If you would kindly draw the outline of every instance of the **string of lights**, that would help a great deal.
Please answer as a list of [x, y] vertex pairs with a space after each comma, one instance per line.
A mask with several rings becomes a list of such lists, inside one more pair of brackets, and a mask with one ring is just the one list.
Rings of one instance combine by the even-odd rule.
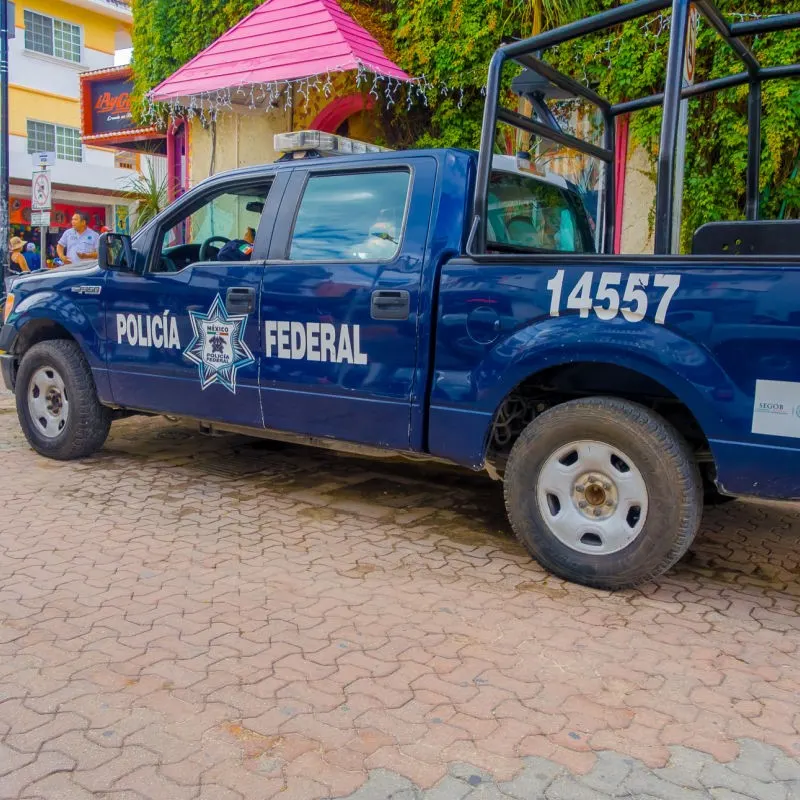
[[[329, 99], [334, 90], [333, 73], [352, 71], [348, 66], [338, 69], [297, 79], [241, 85], [164, 101], [156, 101], [148, 94], [144, 114], [146, 122], [154, 125], [166, 115], [171, 121], [181, 118], [191, 119], [196, 118], [204, 125], [216, 120], [220, 113], [233, 110], [235, 106], [268, 112], [280, 110], [286, 111], [295, 106], [307, 108], [313, 94], [320, 93]], [[355, 76], [355, 83], [358, 90], [369, 84], [369, 94], [377, 101], [383, 96], [387, 109], [402, 101], [408, 111], [416, 106], [429, 107], [429, 96], [454, 97], [458, 108], [462, 108], [467, 91], [478, 91], [485, 96], [486, 66], [476, 67], [461, 74], [458, 84], [453, 85], [443, 81], [429, 79], [425, 74], [405, 80], [373, 71], [365, 64], [359, 62]], [[660, 14], [639, 25], [640, 30], [649, 38], [653, 39], [654, 47], [661, 46], [671, 23], [670, 14]], [[621, 33], [608, 39], [598, 47], [595, 57], [599, 59], [607, 58], [625, 34]], [[727, 16], [738, 21], [760, 19], [762, 15], [751, 13], [735, 13]], [[584, 79], [588, 81], [588, 77], [584, 69]]]

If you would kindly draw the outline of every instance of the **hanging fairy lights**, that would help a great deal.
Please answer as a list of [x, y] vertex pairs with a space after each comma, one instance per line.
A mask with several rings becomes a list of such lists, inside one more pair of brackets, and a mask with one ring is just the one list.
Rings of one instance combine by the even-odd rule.
[[[180, 118], [197, 119], [204, 125], [215, 121], [220, 113], [244, 107], [250, 110], [262, 110], [268, 113], [281, 110], [285, 112], [296, 106], [307, 110], [313, 95], [320, 94], [327, 99], [334, 93], [333, 74], [353, 71], [350, 66], [296, 79], [246, 84], [156, 102], [150, 94], [145, 97], [144, 121], [153, 124], [167, 117], [172, 121]], [[415, 107], [430, 107], [429, 97], [450, 97], [455, 100], [458, 108], [462, 108], [468, 91], [477, 91], [485, 97], [486, 66], [477, 67], [461, 74], [458, 83], [450, 84], [441, 80], [431, 80], [425, 74], [406, 80], [376, 72], [359, 61], [355, 74], [356, 89], [369, 86], [368, 93], [376, 102], [383, 97], [387, 108], [392, 108], [399, 102], [403, 102], [407, 111]], [[638, 25], [643, 34], [654, 41], [654, 47], [659, 46], [670, 27], [671, 18], [670, 14], [660, 14]], [[599, 59], [610, 59], [613, 51], [624, 35], [620, 33], [599, 44], [595, 57]], [[762, 15], [738, 13], [728, 15], [737, 20], [760, 19]], [[584, 79], [589, 80], [584, 66]]]

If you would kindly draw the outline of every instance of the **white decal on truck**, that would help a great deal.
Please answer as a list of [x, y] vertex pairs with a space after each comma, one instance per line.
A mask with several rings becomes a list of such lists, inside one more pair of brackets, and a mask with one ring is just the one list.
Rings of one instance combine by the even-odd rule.
[[794, 382], [766, 380], [757, 380], [756, 385], [752, 427], [752, 432], [759, 434], [800, 438], [800, 383]]
[[265, 325], [265, 345], [266, 357], [294, 360], [303, 360], [364, 365], [368, 363], [367, 354], [361, 351], [360, 326], [343, 324], [339, 326], [329, 323], [266, 320]]
[[547, 290], [551, 293], [550, 316], [559, 317], [563, 309], [570, 311], [578, 311], [581, 318], [588, 318], [592, 311], [602, 321], [614, 320], [621, 312], [624, 319], [632, 323], [642, 322], [648, 311], [649, 300], [646, 289], [651, 283], [656, 288], [665, 290], [655, 311], [654, 320], [656, 324], [664, 324], [670, 303], [680, 285], [681, 276], [672, 274], [631, 273], [628, 277], [621, 298], [620, 293], [623, 276], [621, 272], [602, 272], [595, 292], [593, 285], [595, 273], [588, 271], [583, 273], [567, 296], [566, 305], [562, 306], [565, 270], [559, 270], [547, 284]]
[[218, 383], [235, 394], [236, 390], [237, 370], [254, 363], [253, 355], [244, 339], [249, 314], [237, 315], [228, 314], [221, 296], [218, 293], [207, 313], [189, 310], [194, 336], [184, 352], [186, 358], [198, 365], [201, 389], [205, 389], [214, 383]]
[[121, 314], [116, 314], [117, 334], [117, 344], [122, 344], [124, 340], [129, 346], [148, 347], [155, 347], [161, 349], [181, 349], [176, 318], [171, 316], [168, 310], [159, 315]]

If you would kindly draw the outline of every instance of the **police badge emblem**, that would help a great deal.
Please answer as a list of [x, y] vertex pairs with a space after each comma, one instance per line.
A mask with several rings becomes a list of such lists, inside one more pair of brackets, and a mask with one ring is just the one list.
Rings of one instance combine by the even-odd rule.
[[228, 315], [221, 297], [218, 293], [207, 313], [189, 310], [190, 319], [194, 336], [183, 353], [188, 360], [197, 363], [202, 391], [215, 383], [219, 383], [233, 393], [236, 394], [236, 377], [238, 369], [254, 363], [253, 355], [244, 340], [244, 336], [248, 315]]

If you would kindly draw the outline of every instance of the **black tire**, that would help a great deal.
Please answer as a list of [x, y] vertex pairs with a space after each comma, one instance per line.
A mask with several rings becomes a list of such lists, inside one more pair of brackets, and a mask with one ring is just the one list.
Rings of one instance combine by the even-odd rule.
[[[696, 535], [702, 515], [703, 487], [701, 476], [687, 444], [674, 427], [660, 416], [640, 405], [613, 397], [595, 397], [567, 402], [553, 408], [535, 418], [522, 433], [512, 449], [504, 477], [504, 488], [507, 513], [516, 536], [540, 564], [562, 578], [592, 587], [613, 590], [635, 587], [664, 573], [684, 555]], [[615, 552], [602, 554], [586, 553], [565, 544], [553, 531], [541, 512], [537, 496], [540, 474], [547, 461], [562, 448], [576, 441], [599, 442], [626, 453], [642, 478], [647, 492], [647, 511], [639, 533], [631, 542]], [[588, 514], [574, 506], [578, 514]], [[557, 504], [555, 514], [561, 513]]]
[[[76, 342], [68, 340], [55, 340], [42, 342], [33, 346], [23, 356], [17, 374], [15, 388], [17, 412], [21, 427], [30, 445], [40, 454], [56, 460], [73, 460], [91, 455], [102, 447], [108, 436], [112, 415], [111, 410], [100, 403], [91, 371]], [[32, 378], [42, 369], [53, 371], [61, 379], [69, 406], [64, 425], [51, 437], [44, 435], [34, 420], [29, 401]]]

